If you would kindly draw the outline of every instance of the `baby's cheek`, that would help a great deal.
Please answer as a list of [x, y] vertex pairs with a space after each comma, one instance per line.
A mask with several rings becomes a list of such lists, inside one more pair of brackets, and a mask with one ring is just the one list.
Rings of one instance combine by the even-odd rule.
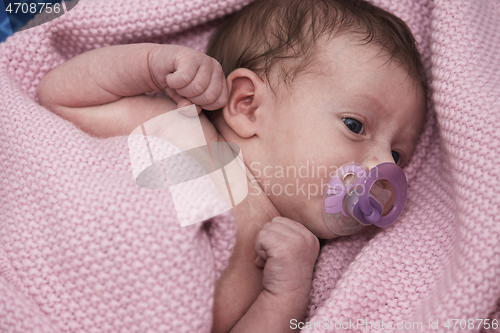
[[326, 239], [330, 239], [338, 237], [338, 235], [333, 234], [328, 228], [323, 219], [323, 210], [322, 197], [315, 197], [314, 199], [308, 200], [302, 200], [301, 204], [303, 208], [301, 210], [297, 215], [299, 216], [297, 222], [301, 223], [307, 228], [315, 235], [319, 238]]

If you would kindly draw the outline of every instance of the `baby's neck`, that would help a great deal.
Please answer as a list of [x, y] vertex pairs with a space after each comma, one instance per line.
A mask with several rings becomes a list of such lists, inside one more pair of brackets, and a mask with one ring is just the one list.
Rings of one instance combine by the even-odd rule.
[[[260, 186], [250, 171], [247, 166], [246, 169], [248, 194], [244, 200], [231, 209], [236, 221], [238, 229], [237, 236], [237, 241], [252, 241], [252, 246], [256, 235], [265, 223], [270, 222], [275, 216], [281, 216], [279, 212]], [[201, 112], [200, 119], [205, 136], [206, 142], [227, 142], [222, 133], [218, 131], [219, 127], [227, 126], [224, 121], [222, 116], [222, 112], [216, 111], [205, 111], [209, 114], [210, 120]]]

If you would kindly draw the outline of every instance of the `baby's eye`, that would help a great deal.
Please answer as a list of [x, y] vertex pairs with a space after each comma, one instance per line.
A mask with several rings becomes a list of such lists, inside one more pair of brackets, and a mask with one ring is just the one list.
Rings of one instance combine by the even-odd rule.
[[347, 128], [354, 133], [358, 134], [362, 133], [363, 129], [363, 124], [357, 120], [352, 118], [342, 118], [343, 121]]
[[396, 164], [399, 164], [400, 162], [400, 157], [399, 153], [398, 153], [395, 151], [391, 151], [392, 155], [393, 158]]

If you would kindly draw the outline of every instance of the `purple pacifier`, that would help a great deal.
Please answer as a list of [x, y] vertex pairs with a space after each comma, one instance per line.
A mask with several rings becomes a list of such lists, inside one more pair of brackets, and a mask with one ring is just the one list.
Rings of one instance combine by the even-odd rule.
[[[365, 226], [372, 224], [384, 228], [393, 224], [400, 216], [404, 208], [407, 197], [407, 180], [403, 171], [398, 165], [391, 163], [383, 163], [376, 166], [368, 172], [362, 165], [355, 163], [349, 163], [341, 166], [334, 177], [332, 177], [324, 194], [323, 207], [324, 220], [328, 228], [337, 235], [350, 235], [360, 230]], [[392, 188], [385, 188], [389, 183]], [[389, 209], [388, 213], [384, 214]]]

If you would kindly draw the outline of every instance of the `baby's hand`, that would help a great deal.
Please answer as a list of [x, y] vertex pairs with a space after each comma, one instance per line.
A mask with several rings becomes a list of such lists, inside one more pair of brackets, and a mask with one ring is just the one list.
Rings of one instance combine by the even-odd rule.
[[219, 62], [205, 54], [184, 46], [174, 45], [160, 45], [148, 56], [149, 68], [151, 77], [158, 88], [167, 93], [177, 104], [178, 108], [189, 105], [193, 103], [197, 105], [198, 114], [202, 109], [211, 110], [216, 110], [226, 105], [228, 100], [228, 90], [224, 73]]
[[281, 217], [276, 217], [270, 222], [265, 224], [261, 231], [257, 235], [255, 243], [255, 249], [258, 255], [256, 261], [256, 265], [264, 268], [262, 281], [264, 288], [274, 295], [293, 294], [308, 297], [311, 286], [313, 270], [319, 251], [319, 241], [315, 235], [310, 232], [307, 228], [297, 222], [287, 218]]

